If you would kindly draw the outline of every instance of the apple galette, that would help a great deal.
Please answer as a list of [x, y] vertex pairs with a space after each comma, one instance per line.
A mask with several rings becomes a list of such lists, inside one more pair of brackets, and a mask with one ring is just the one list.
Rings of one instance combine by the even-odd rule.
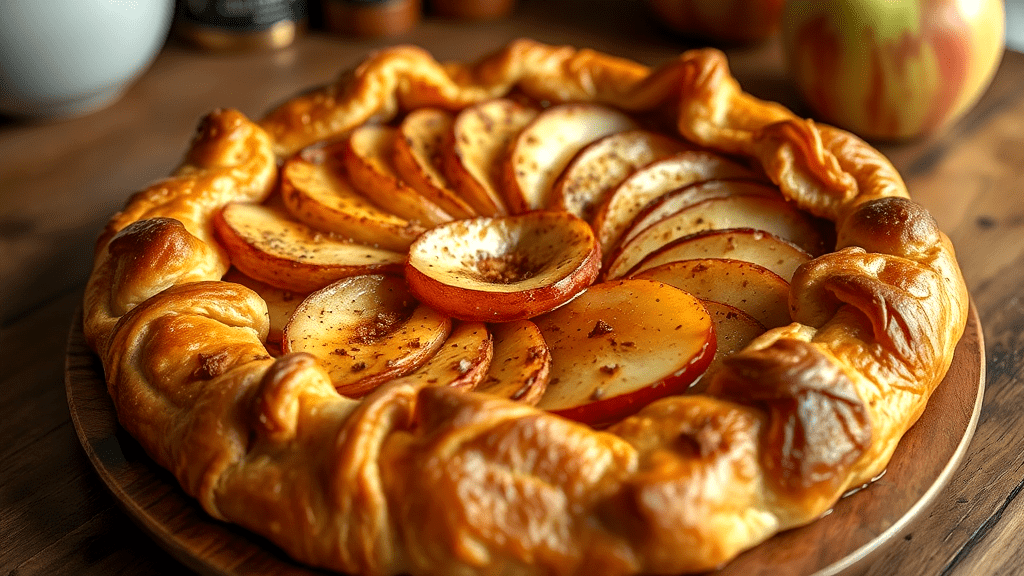
[[439, 63], [414, 46], [383, 49], [335, 82], [292, 99], [256, 123], [231, 110], [214, 111], [203, 121], [178, 171], [134, 195], [101, 235], [85, 300], [85, 336], [101, 358], [120, 422], [210, 515], [263, 535], [302, 563], [355, 574], [672, 574], [713, 569], [781, 530], [814, 521], [846, 491], [877, 476], [942, 379], [966, 323], [967, 295], [951, 246], [884, 157], [851, 134], [806, 120], [742, 92], [719, 51], [697, 49], [655, 69], [603, 54], [521, 40], [476, 63]]

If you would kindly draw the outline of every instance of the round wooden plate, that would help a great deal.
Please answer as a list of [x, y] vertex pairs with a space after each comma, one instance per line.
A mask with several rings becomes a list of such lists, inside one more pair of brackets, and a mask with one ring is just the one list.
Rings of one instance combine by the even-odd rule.
[[[958, 345], [948, 374], [933, 396], [920, 420], [901, 441], [885, 473], [869, 487], [842, 498], [829, 514], [808, 526], [784, 532], [737, 558], [716, 574], [723, 575], [834, 575], [858, 569], [905, 530], [908, 525], [934, 502], [964, 457], [977, 422], [983, 398], [985, 367], [984, 345], [980, 322], [972, 305], [965, 334]], [[172, 555], [197, 573], [214, 576], [237, 575], [304, 575], [327, 574], [295, 563], [269, 542], [242, 529], [212, 519], [180, 489], [172, 475], [156, 465], [118, 424], [113, 405], [106, 391], [101, 364], [85, 343], [79, 318], [70, 332], [66, 360], [66, 384], [70, 412], [82, 445], [98, 473], [127, 513]]]

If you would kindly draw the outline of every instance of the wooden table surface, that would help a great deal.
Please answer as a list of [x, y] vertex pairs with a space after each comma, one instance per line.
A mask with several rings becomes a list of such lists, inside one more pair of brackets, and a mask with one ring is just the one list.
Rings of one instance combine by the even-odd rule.
[[[311, 32], [296, 44], [279, 52], [215, 55], [196, 52], [173, 41], [119, 103], [86, 117], [40, 124], [0, 118], [0, 468], [0, 575], [56, 574], [103, 575], [180, 574], [187, 571], [134, 526], [102, 484], [81, 447], [69, 416], [64, 381], [65, 342], [91, 265], [93, 243], [101, 227], [135, 189], [170, 172], [178, 162], [200, 116], [217, 107], [234, 107], [253, 117], [303, 88], [330, 80], [373, 49], [397, 41], [420, 44], [442, 59], [474, 59], [520, 36], [595, 48], [657, 66], [689, 46], [663, 31], [634, 2], [550, 2], [522, 0], [512, 20], [478, 24], [428, 20], [398, 40], [360, 40]], [[1018, 498], [1024, 479], [1024, 298], [1024, 54], [1007, 52], [993, 84], [977, 107], [963, 120], [942, 135], [909, 144], [880, 146], [903, 174], [915, 199], [930, 209], [954, 243], [983, 326], [987, 349], [987, 392], [977, 431], [965, 461], [935, 504], [868, 573], [965, 575], [1015, 573], [1024, 562], [1024, 499]], [[759, 47], [727, 49], [734, 71], [746, 89], [802, 110], [783, 74], [777, 41]]]

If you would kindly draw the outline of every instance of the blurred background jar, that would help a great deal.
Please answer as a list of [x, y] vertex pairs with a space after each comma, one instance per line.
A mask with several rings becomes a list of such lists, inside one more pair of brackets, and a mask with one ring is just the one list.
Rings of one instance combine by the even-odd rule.
[[307, 0], [178, 0], [175, 16], [174, 30], [177, 35], [194, 45], [208, 51], [235, 51], [283, 48], [293, 43], [306, 27], [307, 19]]
[[112, 0], [0, 0], [0, 113], [12, 116], [55, 119], [82, 115], [102, 108], [114, 102], [150, 64], [166, 40], [173, 13], [173, 0], [150, 0], [131, 2]]
[[420, 22], [422, 14], [422, 0], [320, 0], [319, 4], [322, 14], [323, 26], [329, 32], [366, 38], [375, 37], [392, 37], [401, 35], [411, 30]]
[[425, 15], [460, 21], [480, 21], [493, 20], [509, 16], [516, 5], [516, 0], [312, 0], [311, 9], [315, 21], [321, 22], [325, 30], [342, 35], [365, 38], [401, 36], [416, 27]]
[[679, 34], [701, 40], [727, 44], [745, 44], [763, 41], [778, 31], [784, 0], [646, 0], [656, 19], [662, 25]]
[[428, 0], [428, 6], [431, 14], [446, 18], [462, 20], [491, 20], [508, 17], [515, 7], [515, 0]]

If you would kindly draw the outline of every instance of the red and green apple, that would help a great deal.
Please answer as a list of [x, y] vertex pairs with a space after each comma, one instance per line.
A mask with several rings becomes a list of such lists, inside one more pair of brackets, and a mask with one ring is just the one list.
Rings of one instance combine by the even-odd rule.
[[969, 110], [988, 86], [1004, 51], [1005, 16], [1003, 0], [794, 0], [787, 2], [783, 13], [782, 34], [789, 70], [805, 100], [819, 118], [872, 140], [903, 140], [941, 131]]

